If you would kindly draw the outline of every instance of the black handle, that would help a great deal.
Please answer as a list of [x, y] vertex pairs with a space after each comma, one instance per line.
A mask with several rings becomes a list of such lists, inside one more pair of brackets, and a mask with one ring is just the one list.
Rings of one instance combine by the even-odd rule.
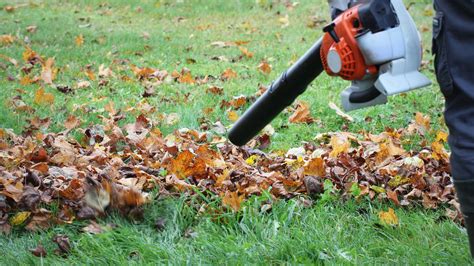
[[322, 43], [322, 37], [291, 67], [280, 76], [277, 80], [273, 82], [269, 88], [244, 114], [234, 125], [231, 129], [228, 136], [230, 141], [234, 144], [240, 146], [244, 145], [255, 136], [280, 113], [288, 106], [292, 104], [295, 99], [306, 90], [307, 86], [318, 76], [323, 72], [323, 66], [321, 60], [320, 51]]

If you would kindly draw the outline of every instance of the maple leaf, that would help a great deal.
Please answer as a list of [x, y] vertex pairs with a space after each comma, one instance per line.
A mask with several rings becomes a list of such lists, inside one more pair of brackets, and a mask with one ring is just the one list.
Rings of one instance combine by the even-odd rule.
[[187, 150], [180, 153], [176, 158], [171, 160], [171, 163], [169, 167], [169, 171], [174, 174], [181, 179], [192, 176], [197, 179], [203, 178], [207, 176], [206, 164], [201, 158], [197, 158], [194, 154]]
[[296, 108], [293, 113], [289, 118], [289, 122], [292, 123], [313, 123], [315, 119], [311, 117], [309, 106], [306, 102], [301, 101], [296, 104]]
[[304, 174], [318, 177], [322, 177], [326, 175], [326, 171], [324, 163], [324, 161], [322, 158], [318, 157], [319, 158], [314, 158], [307, 162], [304, 167]]
[[380, 223], [384, 225], [395, 226], [399, 225], [399, 221], [397, 216], [392, 208], [389, 208], [388, 211], [380, 211], [378, 215]]

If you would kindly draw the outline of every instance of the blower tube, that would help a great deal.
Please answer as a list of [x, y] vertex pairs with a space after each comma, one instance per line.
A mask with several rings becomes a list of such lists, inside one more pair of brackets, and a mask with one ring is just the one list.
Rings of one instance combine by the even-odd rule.
[[306, 90], [307, 86], [318, 76], [323, 72], [323, 65], [321, 61], [320, 52], [322, 41], [322, 37], [291, 67], [286, 71], [275, 81], [271, 85], [268, 89], [244, 114], [233, 126], [230, 131], [228, 137], [231, 142], [238, 146], [244, 145], [255, 136], [280, 113], [287, 107], [292, 104], [295, 99]]

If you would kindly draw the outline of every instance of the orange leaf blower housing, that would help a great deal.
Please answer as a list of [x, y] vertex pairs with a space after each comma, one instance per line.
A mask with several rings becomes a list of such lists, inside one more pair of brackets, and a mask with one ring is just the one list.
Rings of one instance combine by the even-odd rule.
[[339, 16], [330, 24], [323, 29], [325, 33], [323, 39], [321, 50], [321, 60], [324, 68], [328, 75], [335, 76], [339, 76], [346, 80], [362, 80], [367, 74], [371, 75], [376, 74], [378, 70], [376, 66], [367, 65], [360, 50], [356, 39], [359, 34], [363, 34], [364, 30], [364, 26], [359, 17], [359, 7], [362, 5], [357, 5], [347, 10]]

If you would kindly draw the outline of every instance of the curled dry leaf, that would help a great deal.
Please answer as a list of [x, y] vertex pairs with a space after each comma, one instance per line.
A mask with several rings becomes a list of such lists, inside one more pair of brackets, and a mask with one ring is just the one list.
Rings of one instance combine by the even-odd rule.
[[331, 102], [329, 103], [329, 107], [333, 110], [337, 112], [335, 113], [344, 119], [350, 122], [353, 122], [354, 120], [354, 118], [342, 111], [335, 103]]
[[314, 119], [311, 115], [310, 111], [309, 106], [306, 102], [301, 101], [296, 104], [296, 108], [293, 113], [289, 118], [289, 122], [292, 123], [313, 123]]

